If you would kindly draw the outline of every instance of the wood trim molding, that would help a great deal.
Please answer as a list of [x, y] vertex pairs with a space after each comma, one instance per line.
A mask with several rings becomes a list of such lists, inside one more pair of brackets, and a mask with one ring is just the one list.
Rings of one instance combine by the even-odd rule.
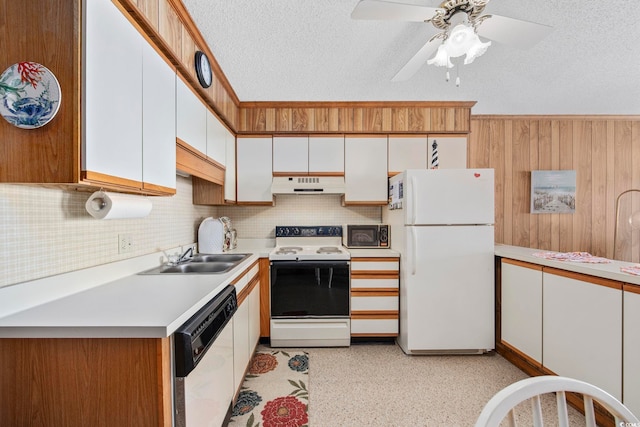
[[399, 317], [399, 311], [395, 310], [384, 311], [376, 310], [360, 310], [356, 311], [351, 311], [351, 320], [397, 320]]
[[399, 288], [351, 288], [351, 296], [354, 297], [397, 297], [399, 294]]
[[354, 279], [399, 279], [399, 271], [378, 271], [356, 270], [351, 270], [351, 278]]
[[250, 272], [255, 266], [259, 264], [259, 260], [255, 260], [251, 265], [246, 268], [245, 269], [242, 273], [235, 278], [231, 284], [235, 285], [237, 283], [246, 275], [250, 273]]
[[542, 265], [534, 264], [522, 261], [512, 259], [508, 258], [501, 258], [501, 261], [504, 263], [535, 270], [542, 271], [543, 268]]
[[157, 185], [145, 182], [142, 182], [142, 188], [145, 193], [149, 194], [166, 195], [176, 195], [176, 189]]
[[397, 257], [353, 257], [352, 259], [351, 257], [351, 262], [395, 262], [399, 263], [399, 258]]
[[227, 92], [229, 96], [235, 105], [239, 106], [240, 102], [236, 94], [216, 59], [193, 20], [182, 1], [178, 0], [167, 0], [179, 16], [185, 28], [194, 40], [198, 47], [206, 53], [209, 58], [213, 72], [220, 82], [222, 86]]
[[640, 120], [640, 115], [484, 115], [472, 115], [472, 120], [539, 120], [543, 119], [554, 120], [566, 120], [579, 121], [583, 120], [585, 121], [600, 120], [611, 121], [620, 120], [624, 121], [633, 120]]
[[639, 285], [624, 283], [623, 286], [623, 290], [627, 292], [633, 293], [640, 294], [640, 285]]
[[397, 107], [446, 108], [471, 108], [478, 102], [474, 101], [291, 101], [246, 101], [239, 104], [240, 108], [364, 108]]
[[270, 337], [270, 269], [269, 258], [259, 258], [260, 291], [260, 337]]
[[537, 361], [524, 353], [504, 340], [500, 343], [511, 352], [517, 356], [517, 357], [522, 359], [522, 361], [529, 365], [536, 367], [541, 370], [542, 368], [542, 363]]
[[[540, 364], [505, 342], [502, 341], [496, 344], [496, 351], [508, 361], [530, 376], [551, 375], [557, 375], [556, 373]], [[613, 418], [600, 406], [596, 404], [595, 409], [596, 421], [599, 426], [613, 427], [615, 426]], [[574, 393], [567, 393], [566, 396], [568, 403], [579, 411], [584, 414], [584, 409], [582, 397]]]
[[208, 158], [181, 139], [176, 138], [176, 169], [222, 186], [224, 183], [225, 169], [216, 164], [212, 163]]
[[344, 201], [342, 206], [384, 206], [388, 204], [388, 201]]
[[127, 192], [132, 192], [140, 193], [142, 188], [142, 182], [113, 176], [96, 172], [88, 171], [82, 171], [81, 176], [81, 180], [96, 186], [112, 189], [121, 189]]
[[397, 337], [399, 333], [351, 333], [351, 337], [359, 338], [364, 337], [378, 338], [389, 337]]
[[[260, 281], [259, 273], [257, 273], [250, 281], [237, 295], [237, 305], [240, 306], [246, 299], [257, 285], [259, 285]], [[234, 285], [235, 287], [235, 282]]]
[[601, 286], [603, 286], [619, 290], [622, 290], [623, 284], [622, 282], [602, 278], [569, 271], [559, 269], [551, 267], [544, 266], [542, 272], [572, 279], [590, 283]]

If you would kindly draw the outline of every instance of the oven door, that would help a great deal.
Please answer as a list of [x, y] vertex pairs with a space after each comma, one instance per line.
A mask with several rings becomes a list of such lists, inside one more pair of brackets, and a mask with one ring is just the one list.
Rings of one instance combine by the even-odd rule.
[[271, 319], [300, 318], [350, 318], [350, 280], [349, 261], [271, 261]]

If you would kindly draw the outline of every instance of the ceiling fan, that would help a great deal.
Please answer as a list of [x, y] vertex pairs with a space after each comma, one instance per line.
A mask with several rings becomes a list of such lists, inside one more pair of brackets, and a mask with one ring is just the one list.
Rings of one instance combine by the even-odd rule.
[[[398, 3], [381, 0], [361, 0], [354, 9], [351, 15], [352, 19], [365, 20], [389, 20], [431, 23], [440, 32], [430, 38], [427, 42], [391, 80], [395, 82], [409, 80], [426, 62], [438, 66], [454, 67], [450, 58], [465, 55], [464, 63], [468, 64], [485, 52], [492, 42], [481, 42], [478, 35], [505, 45], [525, 49], [530, 48], [542, 39], [553, 29], [549, 26], [497, 15], [482, 14], [489, 0], [444, 0], [438, 8], [418, 5]], [[427, 58], [437, 50], [436, 55], [431, 59]]]

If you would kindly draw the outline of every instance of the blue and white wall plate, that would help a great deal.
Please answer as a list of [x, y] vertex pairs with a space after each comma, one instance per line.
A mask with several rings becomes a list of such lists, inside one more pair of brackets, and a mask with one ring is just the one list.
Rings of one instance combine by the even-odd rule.
[[58, 81], [53, 73], [41, 64], [34, 62], [20, 62], [10, 66], [0, 76], [0, 115], [11, 124], [17, 127], [25, 129], [34, 129], [44, 126], [53, 119], [59, 109], [61, 101], [61, 91]]

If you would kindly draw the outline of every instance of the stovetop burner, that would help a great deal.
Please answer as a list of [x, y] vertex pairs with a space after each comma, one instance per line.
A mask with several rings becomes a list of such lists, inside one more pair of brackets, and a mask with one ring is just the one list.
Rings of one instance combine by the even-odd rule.
[[290, 227], [278, 226], [276, 229], [276, 246], [269, 255], [270, 260], [280, 260], [284, 261], [291, 260], [299, 261], [306, 260], [350, 260], [350, 254], [346, 251], [342, 245], [342, 227], [336, 226], [300, 226]]
[[318, 248], [316, 252], [320, 254], [327, 254], [335, 253], [339, 253], [343, 252], [337, 247], [333, 246], [324, 246], [326, 247], [322, 247]]

